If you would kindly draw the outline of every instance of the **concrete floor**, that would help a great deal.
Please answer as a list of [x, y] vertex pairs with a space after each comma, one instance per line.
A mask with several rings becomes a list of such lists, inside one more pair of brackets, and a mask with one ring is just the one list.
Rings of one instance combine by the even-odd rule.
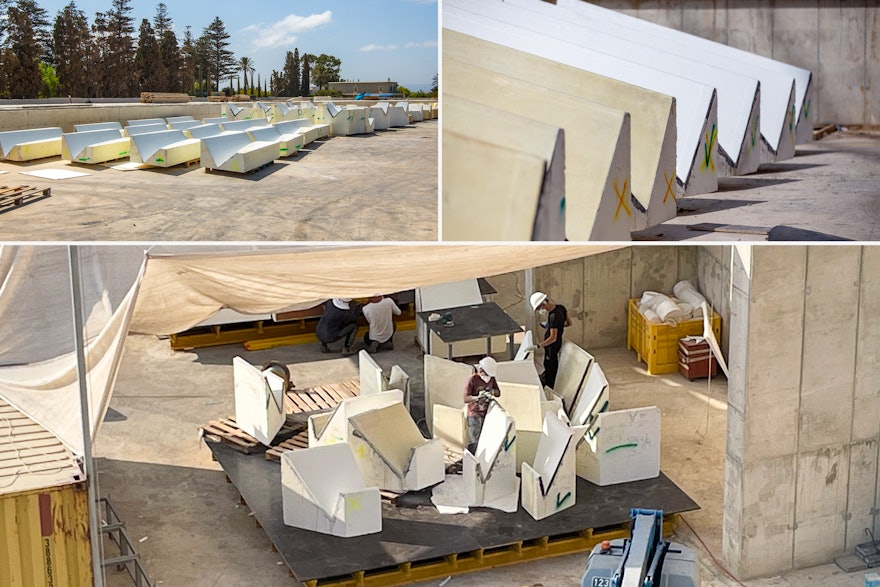
[[[370, 134], [340, 137], [310, 143], [298, 156], [275, 161], [271, 166], [251, 174], [209, 173], [197, 166], [123, 171], [108, 166], [127, 162], [88, 166], [64, 162], [58, 157], [27, 163], [0, 162], [0, 186], [52, 187], [52, 197], [0, 213], [0, 241], [436, 241], [438, 217], [438, 119]], [[19, 173], [43, 169], [67, 169], [91, 174], [86, 177], [52, 181]]]
[[[842, 131], [830, 135], [819, 141], [797, 146], [797, 156], [791, 160], [761, 166], [758, 173], [746, 176], [720, 179], [718, 192], [678, 199], [679, 212], [676, 218], [633, 235], [638, 240], [659, 240], [670, 241], [693, 240], [730, 241], [808, 240], [847, 239], [857, 241], [880, 240], [880, 131]], [[770, 234], [753, 234], [741, 232], [708, 232], [692, 230], [689, 226], [704, 223], [756, 227]]]
[[[320, 354], [317, 343], [248, 353], [239, 344], [182, 352], [171, 351], [166, 340], [132, 334], [127, 344], [109, 416], [96, 439], [102, 495], [109, 495], [122, 516], [152, 578], [160, 585], [214, 586], [259, 584], [267, 587], [296, 585], [261, 529], [257, 528], [249, 513], [198, 436], [198, 426], [233, 413], [231, 358], [237, 354], [256, 364], [273, 358], [289, 364], [298, 387], [357, 378], [356, 358]], [[720, 560], [724, 454], [726, 427], [726, 381], [722, 378], [689, 382], [678, 375], [648, 376], [631, 351], [616, 349], [592, 349], [612, 384], [612, 408], [658, 405], [662, 411], [662, 469], [703, 508], [683, 516], [707, 547], [703, 548], [689, 527], [681, 525], [674, 539], [699, 550], [704, 586], [736, 585], [711, 560], [706, 548]], [[579, 585], [587, 555], [573, 555], [453, 577], [445, 584], [450, 587], [486, 585]], [[411, 331], [397, 333], [395, 351], [374, 355], [385, 370], [398, 363], [413, 377], [414, 411], [423, 411], [422, 357]], [[863, 572], [845, 576], [833, 564], [780, 577], [749, 581], [749, 586], [822, 584], [845, 587], [863, 584]], [[111, 587], [130, 585], [125, 574], [110, 570], [107, 583]], [[420, 585], [439, 585], [438, 579]]]

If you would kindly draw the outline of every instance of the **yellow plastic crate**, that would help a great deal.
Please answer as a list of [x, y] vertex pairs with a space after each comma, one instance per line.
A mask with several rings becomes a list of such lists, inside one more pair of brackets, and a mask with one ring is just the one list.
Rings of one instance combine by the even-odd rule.
[[[687, 336], [703, 336], [703, 319], [698, 319], [681, 322], [675, 327], [664, 324], [655, 324], [648, 322], [638, 309], [638, 299], [630, 299], [628, 306], [627, 348], [637, 351], [639, 360], [646, 363], [648, 372], [652, 374], [661, 374], [678, 372], [678, 340]], [[713, 311], [711, 322], [716, 339], [721, 340], [721, 317]]]

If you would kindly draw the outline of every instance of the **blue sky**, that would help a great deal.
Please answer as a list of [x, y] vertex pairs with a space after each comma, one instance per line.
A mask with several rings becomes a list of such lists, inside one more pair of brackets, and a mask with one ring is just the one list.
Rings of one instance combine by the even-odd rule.
[[[389, 78], [413, 90], [426, 89], [439, 69], [438, 50], [438, 0], [295, 0], [284, 2], [273, 0], [164, 0], [180, 41], [187, 24], [191, 26], [194, 37], [199, 37], [215, 16], [219, 16], [230, 35], [230, 48], [237, 57], [248, 56], [254, 61], [256, 69], [265, 81], [273, 69], [282, 71], [286, 51], [299, 48], [300, 53], [331, 54], [342, 60], [342, 78], [364, 81], [384, 81]], [[143, 18], [153, 20], [159, 0], [131, 0], [136, 35]], [[76, 0], [77, 8], [84, 12], [91, 26], [96, 12], [107, 12], [111, 6], [111, 0]], [[51, 22], [69, 0], [36, 0], [47, 11]]]

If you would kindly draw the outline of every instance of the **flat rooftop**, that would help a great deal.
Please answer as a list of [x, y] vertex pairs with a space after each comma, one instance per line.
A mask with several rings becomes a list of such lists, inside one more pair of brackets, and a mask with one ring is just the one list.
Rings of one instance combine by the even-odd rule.
[[[438, 119], [364, 135], [340, 136], [311, 143], [296, 156], [275, 161], [272, 165], [249, 174], [208, 171], [198, 166], [125, 170], [126, 159], [101, 165], [70, 164], [56, 157], [25, 163], [0, 161], [0, 186], [30, 186], [51, 189], [51, 196], [0, 212], [0, 241], [437, 241], [438, 206]], [[21, 173], [53, 169], [82, 172], [90, 175], [54, 181]]]

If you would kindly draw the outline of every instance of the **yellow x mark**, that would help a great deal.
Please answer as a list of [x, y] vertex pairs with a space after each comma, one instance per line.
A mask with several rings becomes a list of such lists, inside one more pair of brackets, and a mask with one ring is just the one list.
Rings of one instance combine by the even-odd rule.
[[675, 177], [674, 173], [670, 178], [665, 170], [664, 172], [664, 177], [666, 184], [666, 192], [664, 196], [663, 203], [666, 204], [668, 200], [669, 196], [671, 196], [675, 204], [677, 204], [677, 199], [671, 186]]
[[615, 180], [613, 184], [619, 203], [615, 211], [614, 220], [617, 221], [621, 206], [628, 216], [632, 217], [632, 213], [626, 202], [629, 196], [629, 194], [627, 190], [628, 180], [624, 181], [622, 190], [618, 190], [617, 181]]

